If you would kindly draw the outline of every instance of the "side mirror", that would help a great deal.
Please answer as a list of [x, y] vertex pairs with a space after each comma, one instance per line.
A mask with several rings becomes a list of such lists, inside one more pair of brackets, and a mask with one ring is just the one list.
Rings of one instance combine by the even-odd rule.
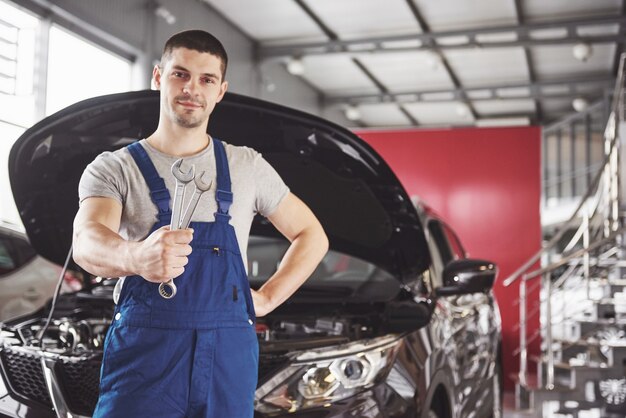
[[498, 270], [496, 265], [490, 261], [473, 259], [452, 260], [444, 269], [443, 274], [443, 286], [435, 290], [437, 296], [447, 296], [462, 295], [483, 292], [487, 292], [492, 289]]

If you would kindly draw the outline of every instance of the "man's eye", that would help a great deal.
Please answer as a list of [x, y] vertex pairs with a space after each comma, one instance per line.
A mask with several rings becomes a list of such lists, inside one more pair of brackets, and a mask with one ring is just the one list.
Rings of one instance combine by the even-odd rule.
[[211, 78], [204, 78], [202, 79], [203, 83], [208, 84], [213, 84], [215, 81]]
[[179, 78], [183, 78], [187, 75], [185, 73], [178, 71], [174, 71], [173, 74], [175, 77]]

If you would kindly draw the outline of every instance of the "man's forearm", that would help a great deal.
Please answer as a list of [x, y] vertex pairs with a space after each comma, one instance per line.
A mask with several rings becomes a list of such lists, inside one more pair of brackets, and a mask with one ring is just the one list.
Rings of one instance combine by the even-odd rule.
[[284, 256], [277, 271], [258, 291], [264, 302], [264, 306], [265, 314], [273, 310], [287, 300], [306, 280], [313, 272], [328, 250], [328, 240], [322, 228], [314, 228], [306, 229], [294, 239]]
[[85, 222], [75, 229], [73, 240], [74, 249], [73, 254], [74, 259], [79, 265], [92, 274], [103, 277], [117, 277], [130, 275], [134, 273], [132, 266], [132, 248], [136, 243], [127, 241], [117, 234], [105, 226], [97, 222]]

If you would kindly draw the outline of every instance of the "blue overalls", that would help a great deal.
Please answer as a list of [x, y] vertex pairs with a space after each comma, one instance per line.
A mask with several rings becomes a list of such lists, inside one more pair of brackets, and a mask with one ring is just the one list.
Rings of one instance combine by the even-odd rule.
[[[228, 212], [233, 199], [228, 163], [223, 144], [214, 138], [217, 181], [216, 197], [218, 208], [214, 222], [192, 222], [190, 227], [194, 229], [191, 254], [184, 273], [175, 279], [178, 292], [171, 300], [159, 296], [158, 284], [149, 282], [138, 276], [127, 276], [106, 338], [101, 372], [100, 395], [94, 416], [100, 418], [178, 418], [251, 418], [258, 371], [258, 343], [254, 326], [255, 316], [249, 285], [235, 233]], [[170, 195], [146, 152], [138, 142], [127, 147], [150, 188], [152, 200], [159, 209], [158, 220], [152, 231], [170, 223]]]

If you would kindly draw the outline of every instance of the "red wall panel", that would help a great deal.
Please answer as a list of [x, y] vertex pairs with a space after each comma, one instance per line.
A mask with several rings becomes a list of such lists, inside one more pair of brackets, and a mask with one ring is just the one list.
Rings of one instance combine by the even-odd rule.
[[[516, 127], [512, 128], [477, 128], [438, 130], [363, 131], [356, 132], [382, 155], [402, 182], [410, 195], [416, 195], [425, 201], [455, 229], [471, 257], [493, 260], [499, 267], [499, 275], [495, 290], [501, 313], [503, 328], [503, 348], [505, 377], [518, 370], [518, 357], [512, 354], [519, 345], [519, 332], [514, 328], [519, 319], [519, 308], [516, 302], [519, 290], [517, 283], [505, 289], [501, 281], [512, 273], [541, 247], [540, 205], [540, 127]], [[530, 334], [539, 327], [538, 317], [534, 316], [529, 322]], [[529, 306], [535, 305], [539, 299], [538, 290], [529, 295]], [[538, 352], [537, 341], [531, 351]], [[507, 379], [507, 388], [511, 387], [511, 380]]]

